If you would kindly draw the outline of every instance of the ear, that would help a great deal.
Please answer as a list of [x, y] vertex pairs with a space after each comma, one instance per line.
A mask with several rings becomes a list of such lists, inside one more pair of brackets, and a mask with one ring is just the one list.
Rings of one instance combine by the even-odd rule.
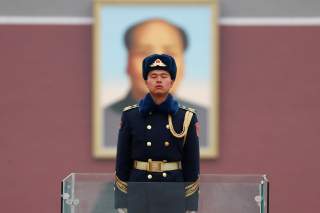
[[130, 75], [129, 61], [130, 57], [130, 52], [128, 52], [127, 57], [126, 70], [126, 74], [129, 75]]

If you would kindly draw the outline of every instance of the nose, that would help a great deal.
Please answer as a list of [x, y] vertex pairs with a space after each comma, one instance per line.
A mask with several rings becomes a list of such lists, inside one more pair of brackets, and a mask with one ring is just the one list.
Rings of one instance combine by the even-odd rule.
[[162, 76], [158, 76], [156, 80], [157, 82], [161, 83], [162, 78], [160, 77]]

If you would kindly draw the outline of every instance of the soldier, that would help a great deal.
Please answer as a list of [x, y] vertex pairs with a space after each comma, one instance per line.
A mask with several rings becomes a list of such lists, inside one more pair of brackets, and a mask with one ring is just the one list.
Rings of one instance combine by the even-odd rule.
[[118, 212], [141, 213], [175, 213], [194, 212], [198, 210], [199, 172], [199, 124], [194, 110], [180, 105], [169, 92], [172, 87], [176, 77], [177, 68], [174, 58], [168, 55], [162, 54], [155, 54], [144, 58], [142, 66], [142, 74], [149, 92], [138, 104], [124, 108], [122, 115], [117, 147], [115, 187], [115, 207]]

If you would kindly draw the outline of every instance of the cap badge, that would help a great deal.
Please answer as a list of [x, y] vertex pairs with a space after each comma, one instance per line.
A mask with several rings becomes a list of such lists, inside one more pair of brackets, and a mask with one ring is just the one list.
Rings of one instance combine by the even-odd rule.
[[156, 59], [150, 66], [151, 67], [159, 66], [162, 67], [166, 67], [166, 63], [165, 65], [160, 59]]

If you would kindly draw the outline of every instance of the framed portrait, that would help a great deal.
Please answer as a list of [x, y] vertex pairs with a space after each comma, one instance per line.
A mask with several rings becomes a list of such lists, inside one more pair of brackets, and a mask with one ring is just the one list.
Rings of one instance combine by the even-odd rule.
[[218, 42], [219, 38], [217, 22], [218, 15], [217, 2], [213, 0], [110, 0], [95, 0], [94, 5], [93, 50], [93, 78], [92, 133], [93, 157], [98, 158], [114, 158], [116, 154], [117, 139], [122, 110], [127, 106], [136, 104], [147, 92], [142, 76], [142, 59], [154, 53], [165, 53], [174, 57], [177, 64], [177, 77], [171, 92], [181, 105], [195, 109], [200, 125], [200, 158], [214, 158], [218, 157], [219, 138], [218, 134], [219, 124], [218, 114], [219, 98], [219, 90]]

